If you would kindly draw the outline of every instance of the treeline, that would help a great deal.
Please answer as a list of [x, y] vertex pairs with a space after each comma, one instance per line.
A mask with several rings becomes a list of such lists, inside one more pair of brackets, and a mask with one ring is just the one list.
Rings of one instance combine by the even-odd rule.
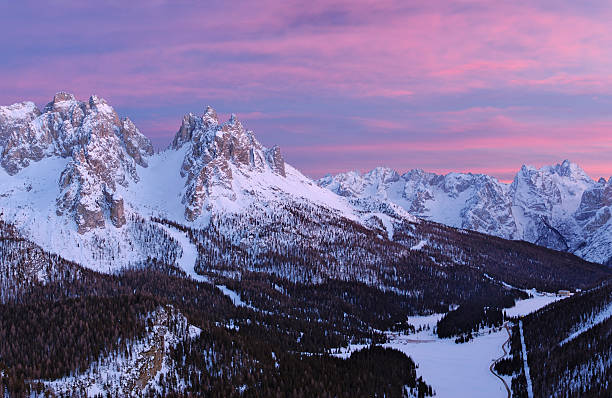
[[[45, 389], [36, 379], [56, 379], [83, 371], [100, 357], [115, 352], [127, 351], [147, 330], [147, 315], [161, 305], [171, 304], [187, 315], [189, 322], [203, 329], [198, 338], [181, 341], [171, 352], [172, 372], [160, 381], [160, 391], [150, 390], [151, 395], [169, 396], [205, 393], [214, 396], [262, 396], [287, 395], [322, 396], [331, 391], [334, 396], [363, 395], [402, 396], [403, 386], [410, 386], [419, 397], [429, 394], [431, 389], [416, 377], [414, 362], [399, 352], [374, 348], [347, 361], [334, 358], [326, 354], [303, 356], [301, 352], [321, 352], [322, 348], [344, 345], [360, 331], [326, 320], [313, 322], [236, 307], [212, 285], [192, 281], [153, 270], [127, 270], [118, 275], [91, 274], [89, 279], [78, 279], [65, 290], [56, 282], [41, 287], [24, 298], [29, 304], [11, 303], [0, 305], [0, 384], [5, 391], [20, 396]], [[364, 330], [361, 341], [372, 341], [371, 337]]]
[[[384, 231], [371, 230], [312, 206], [281, 208], [264, 218], [251, 215], [213, 216], [209, 228], [198, 231], [164, 219], [154, 220], [185, 232], [199, 249], [198, 271], [238, 293], [243, 301], [264, 311], [310, 322], [322, 319], [354, 329], [360, 330], [362, 335], [370, 328], [382, 330], [407, 330], [406, 316], [434, 312], [447, 312], [449, 308], [460, 306], [441, 320], [438, 330], [441, 336], [466, 336], [482, 327], [502, 325], [502, 309], [512, 306], [517, 299], [526, 299], [528, 294], [498, 282], [509, 280], [521, 288], [534, 287], [549, 291], [565, 288], [592, 286], [611, 275], [609, 268], [586, 262], [574, 256], [523, 242], [510, 241], [426, 222], [396, 225], [393, 242], [382, 238]], [[315, 232], [323, 222], [330, 225], [329, 236], [317, 236]], [[427, 242], [420, 250], [406, 250], [423, 240]], [[353, 254], [347, 258], [343, 251], [351, 247]]]
[[513, 289], [495, 297], [489, 297], [485, 299], [482, 297], [476, 298], [445, 314], [437, 323], [436, 329], [438, 337], [445, 338], [456, 336], [462, 336], [456, 342], [464, 342], [469, 341], [472, 337], [472, 333], [477, 332], [482, 328], [488, 327], [488, 328], [501, 326], [504, 320], [502, 310], [513, 306], [517, 297], [524, 299], [528, 298], [528, 294]]
[[4, 370], [3, 382], [6, 388], [14, 393], [26, 393], [25, 382], [30, 379], [56, 379], [74, 372], [82, 372], [95, 360], [114, 351], [127, 350], [130, 344], [143, 335], [145, 328], [144, 317], [157, 306], [157, 301], [152, 298], [138, 295], [123, 295], [114, 297], [85, 297], [45, 303], [24, 305], [12, 304], [0, 305], [0, 368]]
[[436, 259], [436, 263], [451, 266], [458, 264], [464, 264], [482, 271], [498, 281], [502, 281], [515, 287], [528, 289], [535, 288], [540, 291], [555, 292], [562, 289], [574, 290], [578, 288], [585, 289], [592, 287], [612, 277], [612, 268], [599, 264], [591, 263], [569, 253], [557, 251], [526, 242], [508, 240], [471, 231], [466, 231], [431, 222], [424, 222], [417, 224], [396, 227], [394, 237], [410, 248], [422, 240], [427, 242], [422, 251]]
[[[557, 302], [523, 318], [523, 325], [525, 342], [528, 353], [528, 360], [535, 396], [560, 397], [597, 397], [612, 396], [612, 319], [610, 315], [612, 302], [612, 284], [608, 282], [596, 288]], [[526, 396], [523, 382], [524, 376], [521, 368], [517, 378], [516, 386], [517, 396]], [[520, 357], [520, 344], [511, 346], [513, 357]], [[601, 322], [595, 324], [594, 321], [599, 314], [609, 314], [600, 318]], [[516, 326], [513, 334], [519, 334]]]
[[[198, 248], [197, 270], [217, 284], [224, 284], [257, 310], [236, 306], [213, 285], [186, 279], [174, 262], [180, 251], [161, 227], [142, 226], [137, 250], [153, 247], [149, 260], [114, 275], [101, 275], [55, 256], [20, 238], [10, 226], [0, 225], [0, 248], [7, 256], [1, 263], [9, 270], [2, 286], [3, 304], [0, 321], [0, 368], [4, 389], [20, 395], [40, 386], [31, 384], [38, 378], [57, 378], [77, 372], [105, 353], [124, 349], [142, 336], [145, 315], [158, 305], [171, 305], [204, 331], [199, 339], [182, 341], [176, 348], [173, 372], [159, 382], [164, 389], [150, 394], [169, 395], [207, 394], [221, 396], [267, 392], [260, 396], [321, 395], [330, 390], [338, 395], [397, 395], [406, 384], [425, 394], [431, 391], [414, 378], [410, 360], [402, 354], [374, 348], [346, 362], [329, 356], [330, 349], [354, 343], [375, 344], [385, 341], [379, 330], [410, 330], [405, 318], [410, 315], [446, 311], [453, 306], [470, 313], [463, 324], [461, 313], [450, 314], [442, 324], [449, 334], [498, 323], [496, 312], [483, 309], [506, 307], [525, 294], [503, 286], [501, 279], [521, 287], [536, 286], [545, 290], [592, 285], [611, 274], [603, 268], [562, 253], [472, 233], [466, 233], [430, 223], [397, 225], [393, 241], [386, 239], [384, 231], [371, 230], [322, 208], [304, 205], [281, 207], [258, 218], [249, 213], [242, 215], [212, 216], [209, 228], [198, 231], [163, 219], [154, 220], [184, 231]], [[420, 250], [408, 250], [423, 239], [428, 243]], [[304, 375], [307, 382], [300, 386], [296, 375]], [[378, 360], [381, 372], [371, 365]], [[386, 363], [400, 367], [392, 370]]]
[[[369, 396], [403, 397], [408, 395], [422, 397], [431, 396], [434, 391], [416, 373], [416, 364], [402, 352], [377, 346], [371, 346], [355, 353], [345, 360], [323, 355], [304, 355], [279, 351], [265, 344], [254, 345], [238, 336], [223, 333], [215, 335], [203, 333], [199, 338], [181, 343], [173, 351], [173, 358], [179, 365], [176, 379], [166, 380], [161, 384], [161, 396], [233, 396], [256, 397], [288, 396], [297, 397], [336, 397]], [[177, 390], [179, 380], [187, 385], [185, 390], [175, 394], [169, 392]]]
[[[476, 272], [468, 270], [467, 274], [451, 271], [447, 273], [448, 279], [440, 279], [425, 273], [415, 273], [412, 283], [421, 288], [420, 292], [415, 294], [413, 289], [406, 291], [382, 291], [378, 288], [363, 283], [328, 280], [318, 284], [293, 283], [274, 276], [262, 273], [245, 273], [240, 280], [218, 279], [222, 283], [240, 294], [242, 300], [261, 310], [311, 322], [318, 322], [322, 319], [348, 327], [361, 328], [365, 332], [372, 329], [383, 330], [408, 331], [411, 327], [406, 321], [407, 317], [415, 314], [447, 312], [452, 304], [461, 303], [459, 314], [464, 314], [466, 308], [477, 306], [482, 309], [486, 306], [500, 308], [512, 306], [516, 299], [526, 298], [527, 294], [517, 290], [507, 290], [484, 278], [479, 278]], [[478, 330], [481, 317], [470, 317], [465, 319], [468, 324], [465, 331]], [[461, 319], [451, 312], [447, 322], [449, 326], [453, 319]]]

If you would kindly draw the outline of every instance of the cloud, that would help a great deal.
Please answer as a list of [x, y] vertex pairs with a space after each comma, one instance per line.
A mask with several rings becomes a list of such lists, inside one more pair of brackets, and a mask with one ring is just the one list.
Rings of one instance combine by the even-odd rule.
[[[3, 49], [3, 61], [0, 65], [0, 104], [30, 99], [44, 105], [57, 90], [71, 91], [83, 99], [96, 92], [133, 118], [143, 131], [159, 141], [168, 140], [180, 124], [181, 115], [210, 104], [228, 112], [237, 111], [246, 122], [257, 127], [259, 137], [284, 145], [301, 166], [317, 163], [317, 170], [359, 166], [359, 162], [389, 161], [401, 169], [419, 161], [438, 170], [481, 166], [496, 173], [507, 172], [517, 163], [552, 159], [552, 155], [574, 154], [587, 162], [610, 145], [608, 106], [612, 107], [612, 48], [611, 5], [604, 1], [437, 1], [311, 1], [306, 8], [296, 1], [210, 2], [198, 4], [188, 1], [81, 2], [62, 0], [47, 8], [34, 1], [1, 2], [0, 15], [11, 15], [0, 26], [0, 45]], [[591, 167], [600, 174], [607, 163], [612, 172], [612, 161], [600, 160]], [[339, 151], [347, 151], [353, 158], [338, 156]]]

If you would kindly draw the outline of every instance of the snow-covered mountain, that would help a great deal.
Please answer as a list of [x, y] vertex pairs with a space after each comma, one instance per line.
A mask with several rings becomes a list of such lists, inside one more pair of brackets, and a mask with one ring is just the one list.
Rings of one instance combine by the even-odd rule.
[[[279, 147], [266, 148], [234, 116], [222, 123], [212, 108], [185, 116], [169, 148], [157, 153], [129, 119], [121, 119], [105, 100], [92, 96], [87, 103], [61, 92], [40, 111], [31, 101], [0, 108], [0, 380], [1, 395], [142, 395], [204, 395], [239, 396], [268, 387], [271, 394], [295, 390], [297, 372], [313, 390], [301, 395], [314, 396], [363, 381], [352, 395], [364, 395], [364, 386], [387, 385], [388, 369], [407, 369], [410, 362], [392, 351], [375, 360], [366, 352], [366, 360], [347, 365], [358, 372], [345, 379], [336, 359], [323, 354], [351, 344], [379, 345], [391, 336], [378, 331], [416, 331], [408, 316], [452, 311], [446, 323], [455, 335], [478, 330], [490, 313], [498, 314], [500, 327], [503, 309], [528, 296], [525, 291], [585, 290], [610, 278], [612, 268], [582, 260], [574, 255], [418, 219], [410, 214], [516, 238], [532, 233], [538, 243], [579, 249], [592, 256], [607, 256], [612, 181], [594, 182], [570, 162], [543, 170], [524, 168], [512, 184], [502, 184], [488, 176], [454, 174], [442, 176], [416, 171], [403, 175], [381, 167], [364, 176], [352, 173], [315, 183], [285, 162]], [[413, 363], [412, 379], [397, 380], [399, 397], [417, 379]], [[419, 377], [419, 397], [431, 389]], [[476, 318], [458, 320], [456, 314], [474, 313]], [[580, 231], [593, 231], [582, 246]], [[333, 375], [322, 384], [316, 379], [326, 373]], [[593, 322], [602, 317], [591, 310]]]
[[181, 252], [181, 247], [155, 219], [169, 220], [197, 230], [213, 225], [235, 245], [251, 248], [251, 257], [280, 245], [289, 251], [288, 242], [314, 249], [318, 240], [339, 237], [347, 227], [344, 223], [353, 223], [393, 241], [395, 228], [405, 222], [417, 222], [416, 216], [448, 225], [513, 239], [522, 239], [555, 249], [571, 251], [591, 261], [606, 262], [612, 257], [610, 210], [612, 190], [610, 181], [594, 182], [576, 165], [566, 161], [559, 165], [539, 169], [523, 166], [511, 184], [503, 184], [491, 176], [453, 173], [442, 176], [416, 169], [402, 175], [390, 169], [378, 168], [364, 175], [354, 172], [330, 176], [314, 182], [286, 163], [279, 147], [265, 148], [234, 114], [227, 122], [221, 122], [213, 108], [207, 107], [202, 115], [186, 114], [171, 144], [166, 150], [154, 154], [151, 143], [128, 118], [121, 118], [106, 101], [95, 96], [84, 102], [67, 93], [59, 93], [41, 110], [31, 101], [0, 107], [0, 193], [1, 219], [16, 226], [21, 234], [44, 249], [91, 268], [107, 271], [153, 258], [171, 263]]
[[[321, 210], [330, 214], [326, 218], [338, 217], [367, 226], [384, 224], [392, 236], [393, 221], [385, 214], [355, 208], [348, 200], [321, 187], [285, 162], [278, 147], [267, 148], [258, 142], [252, 131], [246, 130], [234, 114], [226, 123], [220, 122], [215, 111], [209, 106], [201, 116], [190, 114], [185, 116], [171, 145], [164, 151], [154, 153], [151, 143], [128, 118], [121, 119], [110, 105], [94, 95], [86, 102], [79, 101], [71, 94], [59, 93], [41, 111], [30, 101], [0, 108], [0, 192], [1, 218], [15, 225], [21, 234], [47, 250], [92, 268], [106, 271], [150, 258], [174, 258], [180, 249], [159, 223], [149, 221], [152, 216], [199, 228], [207, 226], [213, 217], [217, 219], [248, 215], [254, 222], [234, 229], [236, 240], [252, 239], [256, 232], [243, 236], [242, 232], [253, 229], [258, 220], [278, 221], [273, 217], [296, 217], [300, 212]], [[410, 215], [399, 208], [395, 218], [414, 221]]]
[[412, 170], [402, 175], [391, 169], [377, 168], [365, 174], [351, 172], [325, 176], [318, 181], [319, 185], [347, 198], [356, 206], [386, 203], [399, 206], [416, 216], [455, 227], [473, 230], [510, 239], [524, 240], [554, 249], [573, 252], [591, 261], [606, 263], [612, 259], [612, 225], [610, 221], [610, 206], [612, 202], [612, 180], [595, 182], [577, 165], [566, 160], [560, 164], [538, 168], [523, 166], [509, 185], [487, 175], [455, 173], [440, 175], [419, 170]]

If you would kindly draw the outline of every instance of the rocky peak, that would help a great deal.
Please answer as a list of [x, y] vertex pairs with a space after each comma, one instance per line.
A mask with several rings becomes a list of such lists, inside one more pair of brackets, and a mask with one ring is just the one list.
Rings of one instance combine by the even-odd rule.
[[119, 136], [129, 156], [133, 158], [136, 163], [143, 167], [147, 167], [146, 157], [154, 154], [153, 146], [149, 139], [141, 133], [130, 119], [126, 117], [122, 121], [119, 132]]
[[[10, 132], [3, 148], [1, 164], [9, 174], [16, 174], [23, 168], [46, 157], [56, 156], [70, 159], [60, 178], [61, 195], [56, 200], [57, 214], [73, 214], [79, 232], [84, 233], [92, 229], [103, 227], [108, 216], [116, 227], [124, 224], [123, 201], [116, 192], [118, 186], [126, 186], [139, 180], [136, 165], [147, 167], [146, 157], [154, 153], [150, 142], [129, 119], [120, 120], [116, 112], [104, 99], [94, 95], [86, 102], [78, 101], [74, 95], [59, 91], [40, 113], [31, 102], [21, 106], [22, 111], [16, 113], [17, 105], [0, 108], [0, 132]], [[9, 123], [1, 118], [3, 109], [11, 109], [15, 123]]]
[[76, 100], [75, 96], [72, 94], [64, 92], [59, 92], [54, 95], [53, 100], [44, 107], [43, 112], [62, 112], [71, 107], [75, 106], [85, 105], [81, 102]]
[[549, 169], [553, 172], [560, 176], [576, 180], [581, 180], [591, 182], [592, 180], [584, 170], [578, 165], [566, 159], [561, 164], [557, 164]]
[[[30, 102], [0, 108], [0, 130], [9, 133], [3, 149], [2, 164], [9, 174], [14, 174], [31, 162], [50, 156], [70, 157], [75, 147], [85, 147], [93, 135], [102, 138], [116, 135], [136, 162], [144, 166], [143, 156], [152, 154], [152, 146], [149, 140], [141, 134], [129, 119], [121, 121], [112, 107], [103, 99], [94, 95], [90, 97], [88, 102], [80, 102], [71, 93], [59, 92], [44, 108], [42, 113]], [[10, 113], [10, 118], [2, 117]]]
[[62, 91], [55, 94], [51, 104], [55, 105], [60, 103], [70, 101], [75, 102], [76, 100], [75, 96], [73, 94], [65, 92]]
[[216, 112], [211, 106], [207, 106], [204, 114], [202, 118], [203, 125], [207, 127], [208, 128], [213, 128], [213, 127], [218, 125], [219, 123], [218, 116]]
[[281, 151], [279, 146], [276, 145], [266, 151], [266, 159], [268, 163], [274, 172], [286, 178], [285, 165], [284, 159], [282, 156]]
[[395, 170], [385, 167], [376, 167], [366, 174], [366, 178], [375, 181], [380, 185], [388, 184], [399, 181], [400, 176]]
[[199, 143], [203, 141], [206, 143], [210, 143], [216, 134], [217, 131], [221, 129], [216, 111], [211, 106], [207, 106], [205, 112], [202, 116], [197, 116], [192, 113], [184, 115], [181, 125], [172, 142], [169, 148], [178, 149], [187, 143]]
[[188, 220], [193, 220], [201, 214], [204, 202], [209, 198], [222, 196], [234, 200], [236, 196], [232, 182], [234, 173], [239, 172], [246, 175], [263, 172], [268, 169], [281, 177], [285, 177], [285, 164], [279, 148], [266, 149], [257, 140], [251, 131], [247, 131], [234, 113], [226, 123], [219, 124], [218, 115], [210, 105], [200, 117], [191, 114], [185, 115], [180, 127], [173, 140], [171, 147], [176, 150], [188, 145], [181, 170], [181, 175], [187, 177], [185, 193], [183, 199], [186, 208], [185, 215]]
[[366, 185], [364, 177], [357, 171], [350, 171], [331, 176], [333, 175], [328, 175], [317, 181], [318, 185], [328, 189], [341, 196], [349, 197], [350, 198], [359, 196], [363, 191]]
[[425, 180], [429, 181], [437, 177], [439, 177], [434, 173], [427, 172], [422, 169], [412, 169], [402, 175], [402, 178], [407, 181], [411, 181], [415, 182], [420, 181], [425, 181]]
[[580, 204], [576, 212], [576, 219], [580, 222], [585, 222], [595, 217], [598, 212], [603, 208], [606, 208], [612, 206], [612, 178], [606, 182], [605, 178], [600, 178], [599, 182], [589, 189], [585, 190], [581, 198]]
[[20, 135], [27, 134], [30, 128], [29, 126], [31, 122], [39, 116], [40, 116], [41, 112], [33, 102], [22, 102], [7, 106], [0, 106], [0, 151], [4, 152], [7, 143], [12, 135]]

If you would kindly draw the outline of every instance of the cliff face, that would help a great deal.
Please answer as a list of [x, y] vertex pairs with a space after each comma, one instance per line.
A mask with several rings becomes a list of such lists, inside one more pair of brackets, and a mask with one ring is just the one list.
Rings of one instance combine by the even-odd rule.
[[61, 253], [69, 259], [104, 271], [146, 260], [154, 255], [165, 260], [176, 255], [173, 242], [151, 218], [161, 217], [192, 225], [196, 228], [206, 228], [211, 218], [224, 218], [232, 214], [247, 214], [255, 218], [267, 217], [282, 206], [297, 210], [302, 206], [323, 206], [341, 214], [353, 214], [346, 201], [319, 186], [285, 163], [279, 147], [263, 147], [234, 115], [224, 123], [220, 122], [215, 111], [209, 106], [201, 116], [186, 114], [169, 148], [155, 154], [150, 142], [128, 118], [121, 119], [107, 101], [95, 96], [84, 102], [67, 93], [58, 93], [41, 111], [31, 101], [0, 108], [0, 206], [3, 210], [2, 218], [15, 224], [23, 234], [50, 251]]
[[73, 95], [66, 93], [57, 93], [41, 112], [30, 102], [0, 108], [0, 116], [2, 153], [1, 164], [8, 174], [15, 175], [32, 163], [48, 157], [58, 157], [70, 159], [59, 179], [60, 193], [55, 201], [58, 215], [71, 214], [81, 234], [96, 228], [104, 227], [107, 212], [113, 224], [120, 228], [125, 222], [122, 198], [117, 193], [117, 186], [125, 187], [139, 180], [136, 165], [147, 167], [146, 158], [154, 153], [150, 141], [142, 135], [128, 118], [121, 120], [115, 111], [103, 99], [93, 96], [86, 102], [77, 101]]
[[[124, 243], [116, 247], [131, 248], [130, 221], [157, 215], [203, 226], [213, 217], [255, 211], [254, 218], [283, 208], [298, 212], [302, 206], [323, 206], [368, 228], [383, 228], [392, 240], [394, 219], [415, 221], [412, 215], [456, 227], [512, 239], [525, 240], [554, 249], [569, 251], [595, 262], [610, 262], [612, 258], [612, 185], [609, 180], [593, 181], [576, 165], [568, 161], [539, 169], [523, 166], [510, 185], [485, 175], [453, 173], [442, 176], [416, 169], [401, 175], [388, 168], [377, 168], [366, 174], [352, 172], [326, 177], [315, 183], [284, 162], [280, 147], [265, 148], [234, 114], [225, 122], [220, 122], [217, 113], [209, 106], [202, 115], [186, 114], [169, 148], [155, 155], [150, 142], [128, 118], [121, 119], [107, 101], [95, 96], [84, 102], [67, 93], [58, 93], [41, 111], [30, 101], [0, 108], [0, 164], [5, 172], [1, 176], [0, 204], [18, 225], [41, 237], [37, 243], [49, 243], [46, 248], [53, 249], [53, 237], [41, 236], [49, 225], [60, 226], [67, 235], [71, 228], [86, 239], [97, 239], [95, 245], [102, 248], [110, 237]], [[58, 169], [44, 170], [49, 161]], [[48, 203], [53, 204], [51, 213], [46, 208]]]
[[490, 176], [479, 174], [451, 173], [443, 176], [418, 170], [412, 170], [402, 175], [390, 169], [378, 168], [364, 174], [352, 172], [326, 176], [318, 181], [319, 185], [347, 198], [357, 205], [369, 206], [373, 203], [389, 203], [400, 206], [415, 216], [460, 228], [473, 230], [510, 239], [524, 240], [557, 250], [569, 251], [595, 262], [609, 262], [612, 256], [612, 229], [610, 220], [612, 196], [612, 189], [609, 181], [602, 180], [596, 183], [577, 165], [567, 160], [559, 164], [538, 169], [528, 166], [522, 166], [511, 184], [505, 184]]
[[252, 132], [245, 129], [236, 116], [232, 115], [228, 122], [221, 124], [215, 111], [211, 107], [207, 107], [205, 113], [199, 117], [189, 114], [184, 117], [182, 124], [171, 145], [171, 149], [177, 150], [186, 147], [186, 154], [181, 167], [181, 176], [186, 177], [185, 191], [182, 200], [185, 207], [185, 216], [187, 220], [192, 221], [199, 217], [207, 200], [222, 197], [236, 200], [236, 193], [234, 189], [233, 179], [234, 173], [240, 173], [244, 175], [259, 174], [270, 171], [281, 177], [285, 177], [285, 164], [278, 147], [267, 150], [258, 142]]

